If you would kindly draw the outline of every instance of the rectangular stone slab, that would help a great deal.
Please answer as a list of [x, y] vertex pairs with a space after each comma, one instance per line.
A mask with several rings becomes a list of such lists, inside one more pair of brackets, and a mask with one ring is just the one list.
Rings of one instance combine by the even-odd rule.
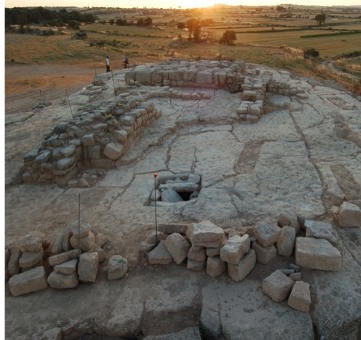
[[13, 296], [17, 296], [26, 294], [34, 292], [40, 290], [48, 288], [46, 277], [45, 270], [43, 266], [35, 268], [14, 276], [10, 278], [9, 283], [9, 287], [10, 291]]
[[327, 240], [323, 239], [318, 239], [303, 237], [298, 237], [296, 240], [296, 248], [295, 252], [296, 264], [302, 267], [327, 271], [337, 271], [341, 269], [342, 262], [342, 258], [341, 254], [338, 249], [332, 246]]

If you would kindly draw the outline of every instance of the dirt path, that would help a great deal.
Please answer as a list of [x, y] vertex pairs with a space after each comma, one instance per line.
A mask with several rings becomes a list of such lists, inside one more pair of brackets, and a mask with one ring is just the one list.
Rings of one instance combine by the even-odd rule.
[[[66, 66], [62, 65], [33, 65], [15, 64], [7, 63], [5, 66], [5, 106], [6, 114], [11, 114], [23, 111], [29, 111], [35, 106], [41, 102], [49, 102], [66, 96], [66, 90], [70, 93], [80, 89], [82, 86], [90, 84], [93, 80], [95, 75], [94, 69], [88, 67], [74, 66], [70, 65]], [[103, 70], [98, 69], [97, 73], [103, 73]]]

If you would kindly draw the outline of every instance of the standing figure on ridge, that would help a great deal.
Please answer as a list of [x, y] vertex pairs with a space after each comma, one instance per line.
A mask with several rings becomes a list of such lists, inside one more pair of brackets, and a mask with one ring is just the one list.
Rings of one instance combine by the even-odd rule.
[[110, 72], [111, 70], [109, 57], [107, 55], [105, 60], [106, 66], [106, 72]]
[[128, 68], [128, 59], [126, 55], [125, 56], [125, 52], [122, 57], [123, 64], [124, 68]]

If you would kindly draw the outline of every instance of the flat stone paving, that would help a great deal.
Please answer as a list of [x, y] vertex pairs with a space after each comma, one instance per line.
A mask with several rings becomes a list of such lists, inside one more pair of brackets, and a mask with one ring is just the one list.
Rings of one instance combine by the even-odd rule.
[[[202, 189], [197, 200], [172, 204], [160, 202], [157, 207], [158, 223], [173, 223], [209, 220], [221, 227], [245, 226], [267, 221], [274, 222], [280, 213], [291, 212], [305, 219], [332, 220], [332, 206], [339, 206], [345, 199], [361, 207], [361, 102], [348, 93], [311, 79], [296, 77], [287, 72], [274, 70], [258, 65], [252, 65], [252, 71], [267, 72], [302, 89], [302, 95], [287, 96], [266, 92], [263, 117], [255, 124], [246, 124], [238, 122], [236, 111], [241, 101], [240, 93], [230, 93], [225, 90], [194, 88], [176, 88], [181, 93], [203, 93], [208, 99], [188, 100], [158, 97], [150, 99], [161, 113], [161, 117], [148, 128], [117, 163], [117, 168], [110, 170], [95, 186], [88, 189], [65, 189], [52, 185], [11, 185], [22, 164], [22, 156], [57, 123], [70, 118], [67, 105], [61, 102], [36, 114], [22, 113], [6, 118], [6, 202], [6, 245], [14, 242], [36, 228], [52, 238], [77, 217], [79, 192], [81, 196], [81, 213], [94, 227], [113, 240], [113, 252], [126, 257], [131, 254], [134, 266], [141, 243], [154, 227], [154, 207], [148, 203], [153, 185], [153, 173], [170, 174], [186, 172], [202, 175]], [[95, 284], [83, 284], [74, 290], [58, 291], [51, 289], [20, 297], [11, 297], [6, 291], [5, 322], [7, 339], [28, 339], [44, 333], [55, 334], [58, 328], [71, 332], [82, 327], [97, 329], [99, 334], [128, 336], [141, 329], [145, 335], [164, 334], [165, 330], [175, 332], [198, 324], [203, 306], [213, 305], [211, 315], [216, 316], [224, 339], [237, 339], [242, 333], [242, 339], [312, 339], [314, 335], [313, 324], [320, 338], [349, 334], [351, 340], [361, 326], [361, 228], [341, 229], [335, 226], [338, 247], [343, 257], [341, 271], [335, 272], [304, 270], [302, 279], [311, 285], [311, 309], [309, 314], [293, 311], [286, 303], [277, 304], [262, 294], [261, 283], [273, 270], [288, 266], [279, 259], [265, 265], [257, 264], [250, 276], [240, 283], [235, 283], [225, 276], [214, 280], [205, 273], [192, 273], [184, 267], [138, 268], [129, 272], [127, 279], [110, 281], [100, 277]], [[112, 80], [107, 74], [104, 79], [109, 86], [101, 95], [92, 99], [92, 105], [101, 105], [114, 99]], [[124, 71], [114, 73], [116, 86], [128, 91], [153, 91], [151, 86], [127, 87], [124, 82]], [[79, 92], [70, 97], [74, 110], [82, 110], [91, 100]], [[168, 312], [174, 315], [174, 329], [167, 328], [164, 319]], [[127, 331], [123, 334], [115, 334], [120, 326]]]

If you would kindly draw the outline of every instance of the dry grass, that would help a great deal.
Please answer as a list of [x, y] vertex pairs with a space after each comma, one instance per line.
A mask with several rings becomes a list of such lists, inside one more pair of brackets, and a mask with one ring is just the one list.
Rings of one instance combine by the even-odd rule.
[[[45, 37], [23, 34], [5, 34], [5, 61], [14, 63], [68, 65], [91, 68], [94, 64], [103, 69], [105, 55], [109, 55], [113, 66], [121, 66], [121, 53], [126, 52], [132, 64], [155, 62], [173, 57], [188, 59], [213, 59], [217, 58], [234, 59], [242, 59], [250, 63], [259, 63], [279, 68], [283, 68], [310, 76], [334, 78], [329, 72], [321, 71], [312, 63], [302, 58], [302, 50], [312, 48], [318, 50], [322, 59], [330, 58], [357, 50], [361, 43], [361, 33], [337, 36], [328, 34], [348, 30], [361, 30], [360, 13], [348, 13], [343, 9], [333, 9], [333, 19], [323, 27], [317, 27], [313, 18], [320, 8], [294, 9], [292, 18], [280, 18], [277, 12], [267, 7], [259, 13], [256, 8], [237, 7], [223, 10], [211, 8], [200, 11], [168, 11], [149, 14], [135, 12], [122, 14], [121, 10], [110, 11], [100, 19], [115, 19], [120, 17], [135, 21], [139, 18], [150, 16], [156, 25], [152, 28], [132, 26], [122, 26], [98, 23], [80, 27], [87, 33], [87, 38], [83, 40], [72, 39], [73, 31], [68, 31], [69, 35], [61, 35]], [[213, 18], [215, 25], [207, 28], [214, 41], [198, 44], [176, 42], [178, 35], [188, 38], [188, 32], [177, 28], [177, 22], [185, 22], [191, 17], [202, 19]], [[219, 45], [216, 41], [229, 28], [237, 33], [236, 46]], [[359, 57], [342, 64], [343, 68], [359, 76], [361, 61]], [[350, 88], [358, 88], [357, 81], [347, 85], [347, 80], [338, 80]], [[305, 38], [306, 35], [324, 34], [324, 36]]]

